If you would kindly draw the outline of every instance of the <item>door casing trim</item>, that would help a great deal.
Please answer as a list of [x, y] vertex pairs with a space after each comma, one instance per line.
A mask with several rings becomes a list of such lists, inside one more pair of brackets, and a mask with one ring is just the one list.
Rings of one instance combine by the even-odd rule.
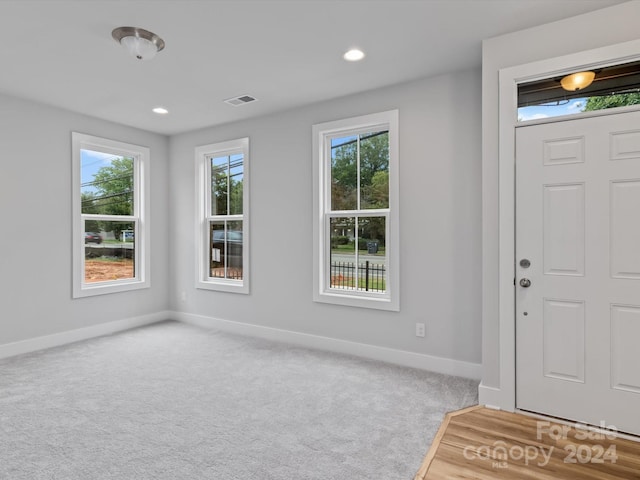
[[499, 281], [498, 285], [499, 305], [499, 345], [500, 385], [499, 392], [492, 391], [492, 403], [503, 410], [516, 411], [516, 370], [515, 293], [515, 155], [515, 129], [517, 125], [517, 92], [518, 84], [562, 75], [574, 71], [640, 60], [640, 39], [609, 46], [501, 69], [499, 71], [499, 214]]

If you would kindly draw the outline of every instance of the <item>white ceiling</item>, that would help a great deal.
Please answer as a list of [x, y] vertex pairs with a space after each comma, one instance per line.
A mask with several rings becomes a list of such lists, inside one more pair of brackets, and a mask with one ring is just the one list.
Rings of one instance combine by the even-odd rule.
[[[396, 83], [480, 65], [482, 39], [522, 29], [617, 4], [622, 0], [425, 0], [421, 1], [309, 0], [127, 0], [0, 0], [0, 92], [29, 99], [159, 133], [171, 134], [252, 117]], [[111, 31], [118, 26], [136, 26], [155, 32], [166, 41], [166, 49], [149, 61], [134, 60], [111, 37]], [[342, 60], [342, 54], [352, 46], [360, 46], [368, 55], [362, 62], [352, 64]], [[222, 100], [244, 94], [255, 96], [259, 101], [236, 108], [226, 104]], [[158, 116], [150, 111], [158, 104], [170, 109], [170, 115]]]

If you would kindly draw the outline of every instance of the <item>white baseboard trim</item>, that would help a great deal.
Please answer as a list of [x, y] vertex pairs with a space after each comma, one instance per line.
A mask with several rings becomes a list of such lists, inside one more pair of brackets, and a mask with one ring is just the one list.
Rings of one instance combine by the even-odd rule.
[[175, 320], [209, 329], [213, 329], [288, 343], [300, 346], [346, 354], [372, 359], [409, 367], [477, 380], [481, 380], [481, 365], [473, 363], [377, 346], [275, 328], [249, 324], [200, 315], [181, 312], [170, 312], [171, 318]]
[[105, 335], [171, 319], [172, 312], [165, 311], [108, 322], [82, 328], [34, 338], [16, 342], [0, 345], [0, 359], [63, 345], [75, 342]]
[[479, 404], [484, 405], [489, 408], [501, 410], [502, 408], [502, 392], [500, 388], [490, 387], [481, 383], [478, 388], [479, 398]]

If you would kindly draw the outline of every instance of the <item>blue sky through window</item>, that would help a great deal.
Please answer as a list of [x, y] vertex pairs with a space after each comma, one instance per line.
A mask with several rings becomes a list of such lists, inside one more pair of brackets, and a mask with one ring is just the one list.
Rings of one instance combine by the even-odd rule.
[[528, 106], [518, 108], [518, 121], [524, 121], [535, 120], [579, 113], [583, 111], [586, 104], [587, 98], [576, 98], [578, 99], [573, 99], [555, 102], [549, 104]]
[[84, 193], [96, 192], [95, 187], [90, 183], [94, 181], [94, 176], [100, 168], [111, 165], [114, 159], [122, 158], [121, 156], [100, 152], [82, 149], [81, 150], [81, 192]]

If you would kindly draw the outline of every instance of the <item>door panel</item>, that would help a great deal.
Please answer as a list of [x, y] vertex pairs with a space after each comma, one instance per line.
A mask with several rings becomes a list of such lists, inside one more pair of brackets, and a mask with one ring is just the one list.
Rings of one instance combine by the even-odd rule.
[[584, 137], [578, 137], [574, 138], [551, 140], [544, 141], [544, 165], [554, 165], [576, 163], [584, 163]]
[[585, 246], [584, 221], [585, 210], [584, 201], [584, 184], [575, 184], [571, 185], [544, 185], [543, 237], [544, 273], [548, 275], [584, 275], [584, 250]]
[[[598, 425], [604, 422], [626, 432], [640, 434], [640, 270], [640, 130], [631, 128], [640, 124], [640, 112], [627, 112], [516, 128], [516, 404], [518, 408]], [[530, 267], [521, 266], [520, 259], [529, 259]], [[530, 280], [530, 286], [520, 286], [523, 278]]]
[[614, 160], [640, 159], [640, 130], [635, 130], [635, 131], [611, 133], [611, 159]]
[[585, 335], [585, 315], [584, 302], [544, 299], [543, 316], [543, 333], [544, 339], [543, 352], [544, 376], [584, 383], [585, 357], [584, 339]]
[[640, 181], [611, 181], [611, 212], [610, 210], [611, 224], [611, 275], [615, 278], [627, 278], [640, 279], [640, 233], [638, 226], [639, 217], [640, 213], [637, 208], [640, 203]]
[[640, 308], [617, 305], [611, 305], [611, 319], [612, 349], [611, 353], [612, 365], [612, 388], [640, 394], [640, 350], [637, 345], [640, 338]]

